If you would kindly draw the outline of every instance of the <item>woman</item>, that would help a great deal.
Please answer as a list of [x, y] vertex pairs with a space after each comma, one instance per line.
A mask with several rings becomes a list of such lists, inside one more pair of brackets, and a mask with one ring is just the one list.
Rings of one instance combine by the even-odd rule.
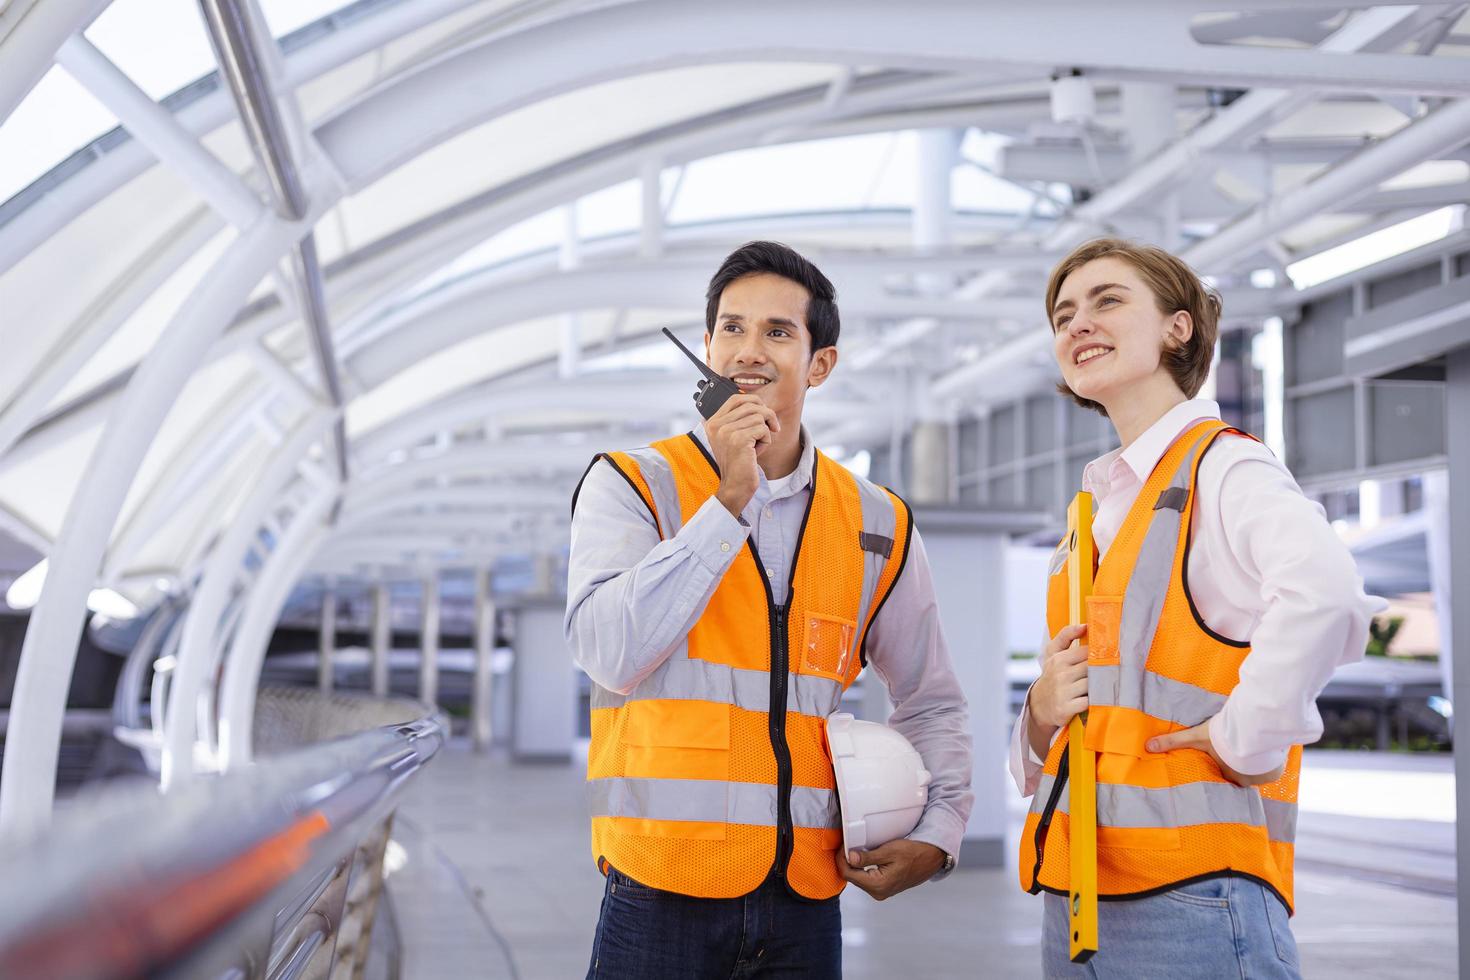
[[[1314, 701], [1338, 665], [1360, 659], [1377, 601], [1364, 595], [1352, 561], [1317, 504], [1306, 498], [1283, 465], [1258, 441], [1221, 423], [1217, 404], [1195, 397], [1210, 372], [1221, 302], [1181, 260], [1157, 248], [1102, 238], [1079, 247], [1052, 271], [1045, 299], [1065, 395], [1110, 418], [1122, 446], [1086, 466], [1082, 488], [1094, 495], [1093, 537], [1099, 558], [1085, 626], [1068, 622], [1065, 544], [1052, 564], [1048, 608], [1050, 641], [1013, 737], [1011, 769], [1023, 794], [1034, 797], [1021, 842], [1022, 887], [1045, 895], [1043, 962], [1047, 977], [1300, 976], [1290, 927], [1296, 786], [1303, 744], [1317, 740], [1323, 728]], [[1069, 962], [1066, 724], [1087, 710], [1087, 747], [1097, 752], [1099, 950], [1085, 966]]]

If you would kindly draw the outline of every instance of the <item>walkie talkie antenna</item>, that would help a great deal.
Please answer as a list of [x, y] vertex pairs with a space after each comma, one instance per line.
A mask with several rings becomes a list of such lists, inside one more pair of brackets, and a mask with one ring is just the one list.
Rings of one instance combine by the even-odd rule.
[[663, 328], [663, 332], [695, 365], [704, 377], [703, 381], [698, 382], [693, 399], [700, 414], [706, 419], [712, 418], [729, 399], [740, 394], [742, 389], [731, 380], [721, 375], [711, 369], [691, 351], [667, 328]]
[[707, 379], [712, 382], [725, 379], [710, 368], [672, 333], [670, 329], [666, 327], [661, 330], [696, 366]]

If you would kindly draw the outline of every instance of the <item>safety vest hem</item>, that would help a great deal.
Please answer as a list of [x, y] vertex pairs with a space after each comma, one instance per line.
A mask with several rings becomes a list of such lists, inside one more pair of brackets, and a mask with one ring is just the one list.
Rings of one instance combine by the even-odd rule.
[[[1234, 869], [1221, 869], [1185, 878], [1171, 883], [1134, 892], [1098, 894], [1099, 901], [1128, 901], [1157, 896], [1188, 885], [1215, 878], [1230, 877], [1251, 881], [1261, 885], [1284, 906], [1289, 916], [1294, 916], [1294, 909], [1276, 887], [1262, 877]], [[1049, 893], [1063, 897], [1070, 897], [1070, 891], [1046, 885], [1036, 880], [1027, 891], [1031, 894]]]

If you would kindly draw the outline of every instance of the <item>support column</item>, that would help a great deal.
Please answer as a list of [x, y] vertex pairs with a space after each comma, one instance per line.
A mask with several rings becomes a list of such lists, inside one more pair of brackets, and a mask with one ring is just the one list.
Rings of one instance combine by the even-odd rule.
[[475, 572], [474, 668], [471, 701], [471, 731], [475, 751], [484, 752], [492, 745], [492, 731], [491, 700], [493, 676], [491, 667], [495, 641], [495, 608], [490, 596], [490, 577], [488, 568], [477, 568]]
[[916, 508], [915, 523], [921, 530], [933, 577], [941, 620], [956, 673], [968, 703], [973, 753], [972, 786], [976, 801], [966, 828], [961, 859], [968, 868], [1005, 866], [1006, 800], [1014, 790], [1006, 785], [1005, 771], [1009, 728], [1005, 583], [1005, 555], [1008, 532], [1025, 529], [1014, 521], [1023, 515], [997, 513], [967, 508]]
[[[951, 184], [962, 134], [958, 130], [936, 129], [918, 133], [917, 179], [912, 234], [915, 251], [921, 255], [941, 251], [951, 244], [953, 216]], [[919, 420], [913, 426], [907, 470], [907, 492], [912, 503], [943, 503], [949, 500], [949, 430], [944, 421], [935, 417], [932, 404], [922, 386], [910, 384], [909, 388], [912, 417]], [[952, 292], [954, 284], [952, 277], [922, 273], [915, 278], [918, 291], [925, 296], [945, 296]], [[931, 333], [939, 327], [938, 321], [925, 322], [923, 333]]]
[[[578, 374], [581, 348], [581, 322], [578, 312], [567, 312], [560, 315], [560, 342], [558, 354], [558, 375], [562, 380], [574, 377]], [[559, 255], [559, 270], [571, 271], [581, 267], [580, 238], [575, 201], [562, 208], [564, 218], [563, 235]]]
[[950, 502], [950, 456], [949, 447], [950, 425], [941, 421], [927, 420], [918, 422], [914, 426], [910, 448], [908, 492], [910, 504], [940, 504]]
[[1177, 124], [1175, 116], [1175, 89], [1172, 84], [1149, 82], [1124, 82], [1120, 84], [1123, 125], [1130, 138], [1130, 157], [1134, 164], [1142, 163], [1165, 146], [1174, 142], [1177, 136]]
[[438, 576], [435, 571], [425, 575], [422, 581], [419, 689], [419, 699], [427, 704], [437, 704], [439, 642], [440, 624], [440, 597]]
[[641, 202], [641, 218], [639, 244], [639, 256], [645, 259], [656, 259], [663, 253], [664, 211], [661, 186], [662, 162], [654, 157], [644, 162], [640, 170]]
[[[1450, 536], [1449, 558], [1452, 636], [1445, 636], [1441, 657], [1452, 656], [1453, 689], [1450, 695], [1455, 709], [1470, 709], [1470, 630], [1464, 626], [1470, 622], [1470, 506], [1449, 507]], [[1450, 492], [1462, 499], [1470, 486], [1470, 347], [1463, 347], [1448, 354], [1446, 394], [1446, 437]], [[1459, 819], [1456, 830], [1459, 961], [1460, 976], [1470, 976], [1470, 820]], [[1461, 739], [1458, 725], [1454, 742], [1457, 814], [1470, 814], [1470, 740]]]
[[516, 761], [570, 763], [576, 729], [577, 677], [563, 631], [565, 603], [559, 600], [530, 599], [517, 608], [513, 645], [515, 653], [513, 718], [513, 751]]
[[387, 696], [389, 689], [389, 656], [391, 644], [390, 597], [387, 584], [379, 581], [374, 587], [374, 606], [371, 651], [370, 681], [372, 694], [379, 697]]
[[334, 670], [336, 643], [337, 598], [334, 579], [328, 578], [324, 583], [320, 624], [318, 674], [318, 689], [324, 693], [329, 693], [333, 690], [335, 677]]

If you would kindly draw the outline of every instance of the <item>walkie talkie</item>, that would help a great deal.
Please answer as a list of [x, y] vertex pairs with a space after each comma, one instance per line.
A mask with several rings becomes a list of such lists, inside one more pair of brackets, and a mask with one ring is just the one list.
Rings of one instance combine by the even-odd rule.
[[692, 397], [702, 418], [709, 419], [715, 415], [728, 399], [741, 393], [739, 386], [729, 379], [713, 371], [681, 342], [677, 338], [667, 327], [662, 332], [696, 365], [704, 377], [697, 385], [697, 390]]

